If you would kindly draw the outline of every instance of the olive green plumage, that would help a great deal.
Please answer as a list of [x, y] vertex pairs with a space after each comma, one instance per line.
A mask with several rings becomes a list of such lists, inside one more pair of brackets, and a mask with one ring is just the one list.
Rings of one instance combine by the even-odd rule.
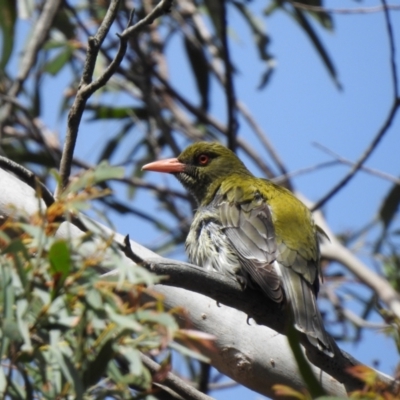
[[319, 285], [319, 253], [318, 230], [307, 207], [288, 190], [267, 180], [254, 177], [232, 151], [217, 143], [200, 142], [189, 146], [175, 159], [166, 161], [173, 163], [173, 167], [167, 166], [160, 162], [151, 163], [143, 169], [173, 172], [180, 181], [194, 196], [199, 206], [195, 215], [186, 243], [186, 249], [190, 259], [195, 264], [233, 276], [243, 284], [248, 284], [252, 287], [257, 286], [274, 301], [281, 304], [289, 303], [292, 311], [295, 327], [306, 334], [310, 342], [329, 355], [333, 355], [331, 339], [326, 333], [316, 302]]

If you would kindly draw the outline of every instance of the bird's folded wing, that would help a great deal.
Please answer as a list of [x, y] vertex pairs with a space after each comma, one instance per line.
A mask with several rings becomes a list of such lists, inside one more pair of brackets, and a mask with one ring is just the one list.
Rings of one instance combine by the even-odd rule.
[[263, 200], [259, 199], [242, 204], [229, 202], [220, 198], [216, 206], [219, 211], [221, 223], [226, 236], [237, 253], [245, 273], [273, 300], [279, 303], [283, 301], [283, 294], [280, 276], [275, 267], [276, 253], [277, 249], [274, 230], [270, 211], [268, 206]]

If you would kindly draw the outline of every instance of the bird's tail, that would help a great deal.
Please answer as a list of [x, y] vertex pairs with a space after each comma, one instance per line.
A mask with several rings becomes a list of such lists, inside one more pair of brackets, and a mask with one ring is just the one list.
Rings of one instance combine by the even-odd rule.
[[287, 300], [289, 301], [293, 316], [295, 328], [307, 335], [308, 340], [315, 346], [326, 354], [333, 358], [334, 355], [334, 349], [331, 338], [325, 330], [321, 315], [319, 311], [314, 293], [310, 284], [298, 274], [289, 268], [281, 267], [284, 288]]

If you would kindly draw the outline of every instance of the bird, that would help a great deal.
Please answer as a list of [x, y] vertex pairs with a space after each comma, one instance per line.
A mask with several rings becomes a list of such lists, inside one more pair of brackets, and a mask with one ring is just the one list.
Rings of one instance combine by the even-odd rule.
[[329, 356], [334, 357], [332, 338], [327, 334], [317, 304], [317, 297], [321, 279], [319, 242], [324, 233], [315, 223], [310, 211], [291, 191], [266, 179], [255, 177], [232, 151], [218, 142], [197, 142], [190, 145], [176, 158], [160, 160], [144, 165], [141, 170], [173, 174], [195, 199], [198, 207], [195, 213], [185, 244], [186, 251], [191, 263], [212, 271], [217, 271], [234, 278], [244, 287], [256, 288], [273, 301], [283, 307], [287, 305], [295, 328], [306, 335], [310, 343]]

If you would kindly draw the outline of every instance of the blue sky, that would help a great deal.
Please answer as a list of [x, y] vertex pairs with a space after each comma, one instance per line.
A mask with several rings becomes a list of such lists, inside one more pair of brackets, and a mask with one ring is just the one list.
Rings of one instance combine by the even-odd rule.
[[[338, 91], [309, 40], [287, 15], [278, 12], [266, 20], [261, 16], [273, 41], [269, 51], [276, 57], [277, 67], [270, 84], [262, 91], [256, 91], [262, 69], [254, 49], [250, 44], [251, 36], [235, 10], [231, 9], [229, 15], [232, 21], [231, 48], [233, 59], [239, 70], [236, 82], [236, 93], [251, 111], [267, 134], [289, 171], [294, 171], [333, 159], [312, 144], [317, 142], [351, 161], [356, 161], [367, 147], [386, 118], [392, 99], [392, 85], [389, 58], [389, 47], [383, 13], [348, 15], [334, 15], [335, 30], [331, 33], [317, 29], [336, 67], [343, 90]], [[328, 222], [334, 232], [357, 229], [367, 224], [376, 214], [383, 198], [393, 183], [360, 172], [324, 209]], [[371, 366], [374, 360], [380, 360], [378, 369], [391, 375], [398, 362], [398, 354], [393, 343], [380, 333], [366, 330], [362, 341], [357, 345], [340, 343], [341, 347], [363, 362]], [[366, 165], [399, 177], [400, 118], [398, 117]], [[294, 178], [295, 188], [313, 201], [318, 200], [348, 172], [348, 167], [338, 166]], [[118, 125], [115, 121], [111, 123], [82, 123], [76, 155], [94, 163], [100, 147], [95, 144], [116, 134]], [[53, 99], [61, 99], [69, 75], [67, 70], [55, 78], [48, 77], [45, 83], [47, 92], [43, 106], [45, 123], [64, 136], [66, 118], [58, 119], [60, 102]], [[195, 85], [187, 71], [186, 55], [181, 53], [181, 41], [177, 38], [171, 42], [168, 50], [169, 70], [173, 84], [180, 92], [197, 96]], [[151, 245], [160, 240], [160, 235], [151, 227], [132, 217], [112, 215], [112, 221], [119, 232], [130, 234], [131, 238], [145, 245]], [[217, 84], [213, 82], [211, 104], [213, 116], [225, 123], [225, 101]], [[244, 388], [214, 393], [216, 399], [260, 399], [258, 395]], [[328, 8], [365, 7], [379, 5], [378, 1], [357, 2], [333, 0], [325, 2]], [[242, 120], [238, 134], [249, 141], [255, 149], [261, 149], [260, 144]], [[152, 195], [140, 192], [134, 205], [148, 209], [156, 205]], [[179, 184], [169, 177], [146, 174], [148, 181], [162, 181], [179, 189]], [[390, 13], [396, 38], [400, 38], [400, 11]], [[27, 23], [21, 23], [20, 46], [27, 31]], [[253, 8], [261, 10], [264, 2], [256, 2]], [[172, 255], [183, 258], [182, 249]], [[359, 253], [360, 257], [367, 262], [367, 254]], [[249, 165], [255, 174], [260, 175], [260, 171]], [[376, 230], [365, 240], [373, 240]], [[399, 51], [397, 51], [397, 62], [400, 66]], [[16, 66], [15, 58], [10, 66]], [[263, 157], [268, 155], [261, 150]]]

